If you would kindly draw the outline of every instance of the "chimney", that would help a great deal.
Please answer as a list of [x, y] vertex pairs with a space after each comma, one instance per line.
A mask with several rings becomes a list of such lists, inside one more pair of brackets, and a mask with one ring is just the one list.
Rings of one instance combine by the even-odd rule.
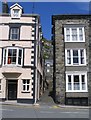
[[9, 10], [8, 5], [6, 1], [5, 0], [2, 4], [2, 13], [9, 13]]

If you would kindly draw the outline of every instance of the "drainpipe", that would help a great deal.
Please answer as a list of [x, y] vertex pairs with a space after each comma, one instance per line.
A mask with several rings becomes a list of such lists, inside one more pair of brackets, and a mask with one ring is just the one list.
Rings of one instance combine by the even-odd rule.
[[[38, 24], [37, 20], [36, 19], [35, 24], [36, 29], [35, 38], [35, 93], [34, 104], [36, 104], [37, 100], [37, 53], [38, 55], [37, 51], [38, 53], [37, 49], [38, 43], [37, 44], [37, 39], [38, 35], [37, 37], [38, 33], [38, 28], [37, 24]], [[36, 25], [36, 21], [37, 23]]]

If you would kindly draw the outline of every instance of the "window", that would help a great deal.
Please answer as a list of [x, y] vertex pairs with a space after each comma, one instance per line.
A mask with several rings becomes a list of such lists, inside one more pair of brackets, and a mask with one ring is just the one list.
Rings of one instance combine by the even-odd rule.
[[18, 18], [19, 16], [19, 9], [14, 9], [13, 12], [13, 17], [14, 17]]
[[66, 49], [65, 52], [66, 65], [86, 65], [86, 53], [85, 49]]
[[85, 38], [84, 27], [65, 27], [64, 30], [65, 38], [65, 42], [85, 42]]
[[87, 92], [87, 74], [85, 73], [78, 73], [80, 72], [76, 73], [70, 74], [68, 72], [66, 75], [66, 92]]
[[23, 91], [25, 92], [29, 92], [30, 88], [30, 80], [24, 80], [22, 81], [23, 83]]
[[17, 48], [9, 47], [8, 48], [4, 48], [3, 62], [4, 65], [17, 65], [21, 66], [22, 65], [23, 51], [21, 48]]
[[18, 40], [19, 38], [19, 28], [11, 28], [10, 31], [10, 40]]

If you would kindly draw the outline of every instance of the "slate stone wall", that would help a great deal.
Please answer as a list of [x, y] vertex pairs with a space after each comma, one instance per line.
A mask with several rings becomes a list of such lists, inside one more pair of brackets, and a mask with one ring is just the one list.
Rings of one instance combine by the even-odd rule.
[[[85, 38], [86, 42], [84, 44], [84, 48], [86, 49], [86, 53], [87, 59], [86, 57], [87, 66], [85, 70], [86, 72], [87, 70], [87, 75], [88, 85], [89, 99], [91, 95], [90, 91], [91, 85], [91, 41], [90, 43], [91, 39], [91, 35], [89, 35], [89, 19], [91, 16], [87, 15], [54, 15], [53, 17], [52, 15], [53, 32], [53, 36], [54, 54], [55, 58], [53, 59], [55, 59], [54, 66], [54, 78], [55, 76], [54, 80], [56, 85], [54, 85], [55, 87], [55, 92], [56, 102], [60, 103], [61, 104], [65, 104], [66, 92], [66, 84], [65, 73], [66, 69], [65, 64], [65, 50], [64, 33], [64, 25], [69, 24], [76, 24], [81, 25], [81, 24], [85, 26]], [[84, 93], [81, 93], [81, 97], [83, 96], [84, 98]], [[70, 97], [71, 95], [73, 96], [76, 94], [72, 93], [71, 93]], [[72, 47], [71, 42], [69, 46], [70, 48], [70, 45], [72, 49]], [[81, 66], [80, 70], [82, 69], [83, 72], [83, 68]], [[77, 94], [75, 95], [78, 97], [79, 97], [80, 94], [77, 96]], [[87, 95], [85, 92], [86, 96], [88, 96], [88, 92]], [[66, 45], [67, 47], [67, 42]], [[73, 95], [71, 94], [75, 94]], [[79, 72], [79, 69], [78, 70]], [[68, 94], [67, 95], [68, 97]]]

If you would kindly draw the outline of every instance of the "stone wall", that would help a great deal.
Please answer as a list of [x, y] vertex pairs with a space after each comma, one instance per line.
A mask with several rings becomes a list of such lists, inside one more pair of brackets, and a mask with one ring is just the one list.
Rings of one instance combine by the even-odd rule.
[[[66, 84], [65, 73], [66, 69], [65, 64], [65, 50], [64, 35], [64, 31], [63, 29], [64, 25], [71, 23], [76, 24], [81, 24], [83, 25], [84, 23], [85, 29], [85, 38], [86, 42], [84, 44], [86, 45], [84, 45], [86, 49], [86, 53], [87, 59], [86, 58], [87, 63], [87, 66], [85, 70], [88, 72], [87, 80], [88, 80], [88, 90], [90, 90], [89, 88], [91, 88], [91, 74], [90, 75], [89, 71], [91, 72], [91, 69], [88, 69], [91, 68], [91, 45], [89, 48], [89, 39], [90, 41], [89, 34], [89, 16], [87, 15], [88, 16], [82, 15], [83, 16], [79, 15], [78, 16], [76, 15], [60, 15], [56, 16], [56, 15], [52, 17], [53, 30], [54, 44], [54, 48], [55, 54], [54, 52], [55, 59], [54, 68], [55, 66], [54, 71], [55, 69], [54, 74], [55, 78], [54, 80], [55, 82], [53, 83], [56, 83], [55, 88], [55, 92], [56, 102], [60, 103], [61, 104], [65, 104], [66, 92], [65, 93], [66, 89]], [[72, 48], [71, 44], [70, 42], [70, 45]], [[88, 96], [88, 92], [87, 95], [85, 96]], [[83, 95], [84, 97], [84, 92]], [[90, 67], [89, 66], [90, 63]], [[82, 70], [83, 72], [83, 69]], [[82, 97], [82, 94], [81, 95]], [[89, 95], [90, 97], [90, 94]]]

